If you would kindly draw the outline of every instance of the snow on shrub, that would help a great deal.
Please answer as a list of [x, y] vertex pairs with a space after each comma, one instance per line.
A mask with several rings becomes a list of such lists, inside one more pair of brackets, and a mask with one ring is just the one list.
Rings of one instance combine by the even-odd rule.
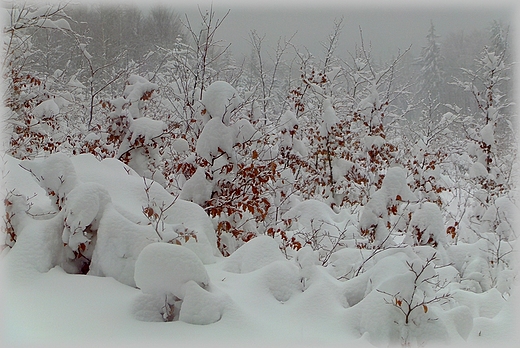
[[87, 273], [92, 256], [93, 246], [91, 243], [95, 244], [95, 239], [99, 224], [107, 205], [111, 200], [109, 193], [99, 184], [91, 183], [86, 183], [79, 185], [73, 189], [65, 199], [64, 218], [64, 227], [62, 237], [64, 245], [72, 250], [72, 254], [67, 256], [72, 260], [78, 260], [82, 263], [77, 266], [79, 270], [83, 269], [82, 273]]
[[159, 240], [152, 227], [148, 225], [139, 225], [132, 222], [119, 213], [112, 204], [109, 204], [104, 211], [96, 235], [96, 241], [91, 260], [89, 274], [97, 276], [106, 276], [111, 277], [124, 284], [135, 286], [133, 275], [135, 262], [141, 250], [147, 245], [154, 241]]
[[205, 171], [203, 167], [199, 167], [196, 171], [184, 184], [180, 193], [179, 198], [185, 200], [190, 201], [202, 206], [204, 203], [210, 199], [213, 190], [213, 186], [211, 182], [206, 179]]
[[23, 161], [19, 164], [31, 173], [40, 186], [44, 189], [53, 202], [56, 208], [60, 210], [63, 208], [63, 202], [66, 196], [78, 183], [76, 172], [72, 163], [68, 156], [62, 153], [56, 153], [43, 160], [27, 161], [29, 160]]
[[383, 181], [381, 189], [377, 190], [371, 197], [369, 201], [363, 209], [359, 226], [361, 235], [367, 237], [369, 245], [380, 246], [394, 243], [390, 237], [391, 227], [390, 216], [398, 214], [398, 206], [403, 201], [415, 201], [416, 199], [406, 183], [406, 173], [404, 169], [397, 167], [393, 167], [388, 170]]
[[229, 126], [231, 114], [240, 106], [243, 101], [234, 87], [233, 87], [228, 83], [224, 81], [215, 81], [203, 92], [202, 103], [212, 119], [218, 119], [225, 125]]
[[410, 222], [409, 222], [406, 242], [410, 245], [430, 245], [434, 246], [441, 245], [446, 245], [446, 234], [442, 214], [438, 205], [430, 202], [425, 202], [415, 209]]
[[[347, 299], [352, 308], [347, 310], [350, 314], [349, 322], [362, 334], [368, 331], [371, 343], [376, 344], [385, 343], [423, 344], [427, 341], [434, 339], [443, 342], [447, 342], [449, 334], [443, 320], [438, 321], [439, 317], [446, 317], [442, 305], [448, 303], [451, 298], [451, 294], [438, 287], [438, 277], [433, 264], [435, 254], [423, 261], [415, 255], [410, 248], [405, 248], [387, 252], [383, 262], [378, 262], [371, 268], [359, 276], [345, 282], [344, 288]], [[382, 302], [388, 306], [381, 307]]]
[[306, 200], [295, 205], [287, 212], [282, 217], [285, 224], [285, 228], [277, 232], [277, 239], [288, 239], [288, 246], [298, 250], [298, 247], [309, 246], [319, 253], [319, 259], [325, 266], [331, 254], [338, 250], [347, 246], [348, 240], [352, 240], [357, 236], [354, 219], [345, 209], [336, 214], [326, 203], [315, 200]]
[[124, 90], [123, 97], [128, 101], [129, 105], [129, 110], [134, 118], [137, 119], [143, 116], [144, 101], [151, 99], [155, 91], [158, 90], [158, 85], [154, 83], [149, 82], [146, 78], [136, 75], [130, 75], [126, 82], [126, 85]]
[[210, 163], [213, 164], [216, 158], [224, 154], [226, 154], [232, 161], [235, 157], [233, 147], [235, 139], [235, 129], [226, 125], [218, 118], [212, 118], [205, 126], [197, 141], [196, 151], [197, 155], [205, 159]]
[[186, 241], [181, 241], [181, 244], [193, 251], [201, 260], [205, 264], [210, 264], [216, 261], [216, 256], [222, 256], [217, 248], [217, 241], [214, 228], [211, 220], [202, 208], [198, 205], [194, 203], [180, 199], [177, 199], [170, 208], [165, 211], [164, 222], [180, 230], [185, 229], [193, 231], [195, 238], [191, 238]]
[[163, 137], [167, 129], [165, 123], [161, 121], [143, 117], [136, 119], [129, 119], [129, 127], [127, 132], [122, 141], [117, 154], [117, 158], [128, 165], [140, 175], [157, 181], [164, 185], [166, 181], [162, 174], [160, 167], [161, 157], [159, 153], [159, 148], [164, 141]]

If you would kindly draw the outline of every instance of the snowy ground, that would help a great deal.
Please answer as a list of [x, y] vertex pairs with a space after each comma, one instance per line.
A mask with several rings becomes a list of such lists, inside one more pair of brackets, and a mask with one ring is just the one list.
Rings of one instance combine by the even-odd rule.
[[[160, 311], [163, 304], [161, 298], [124, 284], [135, 281], [124, 277], [118, 266], [123, 263], [133, 271], [135, 261], [129, 253], [118, 259], [93, 258], [98, 274], [107, 276], [69, 274], [62, 269], [73, 266], [57, 252], [56, 245], [61, 245], [63, 218], [58, 214], [52, 218], [42, 219], [26, 217], [20, 223], [23, 228], [14, 247], [4, 249], [1, 255], [2, 273], [2, 346], [141, 346], [149, 343], [182, 346], [346, 346], [386, 346], [390, 343], [398, 344], [406, 336], [413, 346], [424, 341], [428, 344], [513, 347], [518, 340], [516, 317], [518, 292], [508, 290], [511, 284], [503, 283], [501, 292], [495, 288], [478, 293], [466, 290], [459, 286], [448, 287], [453, 297], [448, 303], [433, 303], [427, 308], [414, 312], [417, 325], [404, 325], [403, 316], [381, 291], [392, 293], [399, 288], [403, 296], [410, 273], [405, 262], [421, 265], [416, 253], [428, 253], [429, 248], [414, 251], [410, 248], [383, 251], [363, 273], [346, 281], [336, 280], [337, 269], [316, 264], [314, 254], [305, 248], [290, 260], [284, 258], [273, 239], [264, 235], [253, 239], [227, 258], [213, 254], [202, 246], [174, 246], [183, 252], [173, 251], [165, 257], [189, 259], [198, 256], [203, 260], [174, 270], [159, 265], [153, 273], [154, 262], [142, 258], [137, 283], [146, 279], [154, 284], [142, 288], [147, 291], [170, 291], [183, 300], [180, 310], [180, 320], [163, 323]], [[66, 167], [70, 176], [74, 167], [76, 188], [93, 188], [85, 183], [96, 183], [108, 192], [114, 209], [105, 208], [102, 218], [95, 214], [94, 222], [99, 225], [97, 248], [103, 248], [102, 234], [132, 236], [127, 227], [133, 226], [146, 201], [142, 179], [119, 162], [112, 160], [99, 162], [88, 154], [70, 158], [55, 157], [53, 165], [21, 163], [27, 168], [31, 167], [34, 174], [47, 170], [47, 179]], [[29, 172], [19, 167], [19, 161], [9, 158], [7, 162], [7, 188], [16, 187], [20, 194], [31, 197], [33, 214], [53, 208], [51, 202]], [[200, 232], [204, 223], [195, 204], [178, 202], [176, 207], [183, 211], [183, 216], [172, 214], [175, 220]], [[80, 206], [83, 213], [92, 202], [86, 203], [71, 193], [65, 202], [66, 224], [81, 226], [81, 221], [74, 220], [73, 207]], [[337, 253], [331, 264], [338, 268], [354, 265], [358, 252], [347, 248]], [[453, 267], [436, 271], [427, 267], [425, 272], [437, 272], [439, 276], [449, 279], [458, 271]], [[153, 198], [166, 197], [160, 187], [152, 185]], [[125, 214], [128, 226], [111, 221]], [[202, 232], [196, 244], [203, 244]], [[168, 272], [174, 272], [167, 283]]]
[[[322, 292], [326, 287], [298, 294], [285, 303], [278, 302], [263, 289], [257, 286], [262, 271], [244, 276], [222, 271], [220, 262], [207, 269], [214, 287], [234, 298], [232, 304], [219, 322], [209, 325], [192, 325], [180, 321], [167, 323], [137, 321], [132, 311], [141, 295], [140, 291], [117, 282], [110, 278], [66, 274], [59, 267], [41, 275], [26, 273], [32, 279], [23, 281], [6, 280], [3, 285], [4, 329], [2, 346], [30, 346], [113, 345], [172, 344], [186, 346], [266, 345], [271, 346], [338, 346], [347, 344], [354, 346], [369, 346], [368, 341], [349, 332], [349, 311], [325, 299]], [[475, 324], [466, 344], [471, 345], [514, 347], [516, 341], [503, 339], [508, 336], [512, 338], [513, 308], [509, 306], [492, 319], [480, 318]], [[462, 341], [457, 341], [456, 346], [464, 345]]]

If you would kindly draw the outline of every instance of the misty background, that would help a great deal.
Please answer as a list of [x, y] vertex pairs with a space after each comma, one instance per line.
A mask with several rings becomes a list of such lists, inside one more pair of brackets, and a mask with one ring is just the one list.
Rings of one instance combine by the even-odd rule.
[[[462, 32], [470, 36], [476, 31], [489, 29], [494, 20], [502, 23], [506, 26], [512, 24], [513, 13], [510, 8], [501, 7], [491, 8], [450, 7], [438, 8], [408, 8], [404, 7], [378, 8], [374, 7], [366, 8], [345, 5], [290, 9], [275, 6], [258, 9], [245, 6], [229, 7], [231, 10], [219, 33], [221, 39], [231, 43], [230, 50], [239, 58], [251, 53], [248, 34], [255, 29], [259, 35], [265, 35], [266, 45], [275, 46], [278, 38], [291, 39], [296, 46], [305, 47], [315, 55], [323, 54], [322, 44], [333, 31], [333, 22], [343, 18], [343, 27], [337, 50], [338, 55], [346, 55], [353, 52], [360, 41], [360, 27], [365, 41], [372, 44], [372, 53], [377, 58], [385, 60], [395, 56], [398, 49], [405, 50], [411, 45], [411, 54], [416, 56], [426, 44], [426, 35], [432, 21], [441, 41], [451, 34]], [[178, 8], [179, 13], [186, 13], [193, 21], [198, 15], [198, 9], [193, 7], [189, 8]], [[227, 7], [215, 6], [216, 14], [225, 15]]]

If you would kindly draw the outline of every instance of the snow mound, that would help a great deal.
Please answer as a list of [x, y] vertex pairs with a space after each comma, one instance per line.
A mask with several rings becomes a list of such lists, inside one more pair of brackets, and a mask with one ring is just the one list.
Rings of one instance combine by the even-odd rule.
[[135, 284], [145, 293], [161, 296], [172, 294], [182, 299], [188, 294], [193, 291], [193, 286], [186, 284], [191, 281], [195, 282], [197, 286], [204, 288], [208, 286], [209, 282], [209, 278], [205, 268], [201, 261], [195, 253], [185, 247], [166, 243], [152, 243], [145, 247], [141, 252], [135, 264]]
[[257, 281], [261, 284], [258, 285], [261, 286], [269, 292], [278, 302], [286, 302], [294, 295], [302, 292], [302, 285], [301, 280], [298, 274], [299, 268], [293, 263], [286, 260], [279, 260], [271, 263], [259, 270]]
[[131, 286], [135, 286], [134, 277], [134, 269], [137, 258], [142, 249], [147, 245], [158, 240], [158, 236], [150, 225], [138, 225], [122, 216], [110, 203], [105, 210], [99, 224], [96, 243], [91, 262], [89, 274], [97, 276], [105, 276], [112, 277], [124, 284]]
[[252, 239], [243, 245], [227, 258], [224, 264], [223, 269], [226, 271], [236, 273], [246, 273], [254, 271], [266, 266], [273, 262], [285, 259], [278, 246], [278, 244], [272, 237], [261, 235]]
[[185, 285], [185, 294], [180, 309], [179, 320], [190, 324], [201, 325], [206, 325], [214, 323], [221, 319], [226, 305], [231, 301], [229, 297], [223, 294], [218, 294], [210, 292], [202, 288], [193, 280], [189, 280]]

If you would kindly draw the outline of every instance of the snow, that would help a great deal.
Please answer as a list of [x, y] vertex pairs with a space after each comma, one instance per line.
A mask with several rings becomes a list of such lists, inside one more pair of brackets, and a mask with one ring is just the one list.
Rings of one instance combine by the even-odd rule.
[[197, 141], [196, 149], [196, 153], [211, 163], [214, 158], [220, 155], [219, 149], [226, 153], [229, 157], [233, 157], [234, 152], [233, 147], [236, 137], [235, 130], [232, 126], [227, 126], [218, 118], [212, 118], [205, 126]]
[[129, 130], [132, 136], [129, 143], [133, 144], [137, 138], [142, 137], [145, 139], [145, 144], [149, 143], [150, 140], [158, 137], [163, 134], [166, 130], [166, 125], [163, 121], [142, 117], [131, 122]]
[[59, 114], [60, 110], [60, 109], [54, 100], [55, 99], [49, 99], [45, 101], [44, 101], [34, 108], [32, 112], [36, 116], [40, 118], [49, 118]]
[[202, 205], [211, 198], [213, 187], [212, 183], [207, 180], [204, 168], [199, 167], [196, 171], [191, 178], [186, 181], [183, 186], [179, 197], [184, 200], [190, 201], [198, 204]]
[[440, 244], [446, 245], [446, 234], [442, 214], [437, 204], [429, 202], [425, 202], [416, 209], [413, 214], [409, 226], [408, 233], [409, 235], [413, 234], [415, 230], [421, 231], [421, 238], [418, 242], [418, 244], [427, 244], [430, 238], [434, 241]]
[[175, 140], [172, 145], [173, 149], [179, 153], [181, 154], [186, 152], [189, 151], [189, 144], [186, 140], [182, 138], [179, 138]]
[[469, 171], [469, 177], [472, 178], [486, 178], [488, 177], [488, 173], [486, 168], [482, 163], [478, 162], [474, 162], [470, 168]]
[[494, 145], [495, 141], [494, 133], [495, 125], [492, 123], [490, 123], [481, 129], [480, 134], [482, 140], [485, 144], [490, 145]]
[[323, 136], [329, 133], [330, 133], [333, 126], [340, 122], [332, 105], [332, 102], [330, 98], [326, 98], [323, 103], [323, 123], [321, 132]]
[[94, 183], [88, 183], [79, 185], [73, 189], [65, 199], [64, 220], [65, 228], [63, 232], [62, 241], [70, 246], [74, 250], [78, 248], [79, 244], [87, 242], [89, 239], [84, 233], [85, 229], [90, 225], [94, 230], [98, 230], [98, 226], [107, 204], [111, 201], [109, 194], [102, 186]]
[[[406, 82], [413, 69], [399, 69], [396, 62], [376, 64], [370, 46], [363, 45], [347, 60], [333, 54], [335, 35], [329, 36], [331, 50], [322, 62], [310, 52], [301, 55], [301, 76], [284, 59], [285, 42], [276, 48], [273, 62], [254, 73], [257, 63], [238, 66], [227, 53], [205, 61], [178, 36], [173, 51], [166, 48], [138, 55], [142, 59], [101, 63], [94, 78], [94, 101], [86, 96], [88, 80], [73, 58], [61, 66], [51, 59], [42, 65], [40, 59], [62, 50], [31, 34], [36, 27], [67, 32], [71, 18], [53, 5], [16, 7], [3, 13], [11, 16], [13, 40], [7, 66], [24, 68], [7, 72], [14, 85], [4, 113], [10, 127], [3, 160], [4, 228], [0, 228], [1, 320], [0, 346], [152, 345], [297, 346], [350, 346], [513, 345], [518, 343], [515, 307], [519, 300], [516, 240], [518, 214], [514, 146], [508, 146], [505, 114], [509, 89], [503, 95], [468, 82], [457, 82], [486, 106], [486, 100], [493, 105], [477, 114], [467, 112], [479, 105], [447, 105], [451, 111], [440, 115], [434, 105], [446, 105], [442, 100], [412, 100]], [[474, 75], [491, 86], [505, 88], [507, 60], [487, 50]], [[95, 70], [99, 54], [94, 37], [78, 45], [81, 60]], [[95, 107], [90, 131], [85, 128], [91, 101]], [[193, 31], [202, 41], [213, 38], [213, 32]], [[432, 116], [426, 124], [415, 126], [416, 115]], [[452, 127], [463, 121], [466, 137]], [[208, 40], [207, 54], [219, 43]], [[494, 160], [486, 161], [486, 144]]]
[[219, 118], [225, 125], [229, 126], [230, 122], [231, 113], [240, 106], [243, 101], [236, 89], [228, 83], [224, 81], [215, 81], [203, 92], [202, 103], [212, 119]]
[[273, 262], [280, 260], [284, 260], [284, 257], [278, 247], [278, 244], [271, 238], [267, 236], [259, 236], [251, 240], [238, 249], [229, 257], [227, 259], [224, 264], [224, 269], [229, 272], [238, 273], [248, 273], [261, 268]]
[[[127, 86], [126, 86], [123, 94], [124, 98], [125, 98], [131, 102], [139, 101], [146, 92], [151, 92], [158, 89], [158, 85], [150, 82], [146, 79], [138, 75], [132, 74], [127, 80]], [[137, 115], [134, 116], [137, 117]]]
[[50, 197], [56, 197], [55, 205], [58, 206], [65, 197], [77, 184], [77, 177], [75, 169], [69, 157], [61, 153], [56, 153], [44, 160], [26, 161], [22, 161], [20, 164], [21, 167], [29, 171], [35, 178], [38, 183], [46, 192]]
[[93, 252], [89, 274], [96, 276], [103, 276], [112, 277], [122, 283], [131, 286], [135, 286], [134, 277], [134, 271], [135, 263], [142, 249], [149, 244], [158, 240], [158, 236], [150, 225], [139, 225], [132, 222], [117, 212], [111, 204], [105, 211], [99, 225], [97, 232], [97, 238], [95, 248]]
[[255, 129], [247, 119], [241, 119], [233, 124], [233, 128], [235, 129], [234, 133], [236, 134], [236, 143], [242, 144], [253, 140], [257, 140], [260, 136]]
[[296, 115], [294, 112], [287, 110], [282, 116], [280, 120], [280, 124], [282, 128], [283, 129], [289, 131], [293, 129], [294, 127], [298, 125], [298, 121], [297, 120]]
[[182, 299], [185, 297], [186, 291], [185, 287], [192, 288], [187, 282], [194, 281], [199, 287], [206, 288], [209, 284], [209, 278], [205, 268], [201, 261], [191, 250], [179, 245], [164, 243], [152, 243], [145, 247], [140, 253], [135, 265], [135, 284], [145, 293], [161, 296], [164, 296], [170, 293]]

